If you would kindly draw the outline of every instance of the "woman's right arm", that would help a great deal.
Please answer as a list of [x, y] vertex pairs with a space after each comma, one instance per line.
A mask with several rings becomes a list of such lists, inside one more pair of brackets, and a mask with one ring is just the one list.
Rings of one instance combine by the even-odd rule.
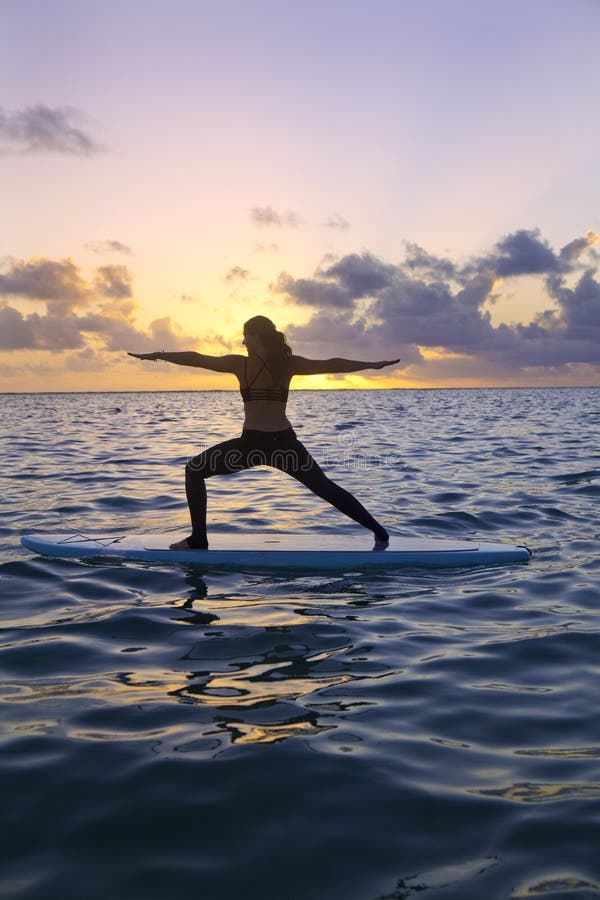
[[129, 352], [128, 355], [141, 360], [164, 361], [180, 365], [204, 368], [212, 371], [235, 374], [237, 373], [244, 358], [242, 355], [230, 354], [219, 356], [212, 356], [191, 351], [175, 352], [156, 351], [158, 352], [144, 353], [140, 354]]
[[333, 358], [325, 360], [315, 360], [293, 355], [291, 358], [291, 371], [292, 375], [312, 375], [342, 373], [349, 373], [359, 371], [366, 369], [380, 369], [386, 366], [395, 364], [400, 361], [399, 359], [379, 361], [374, 362], [351, 360], [340, 358]]

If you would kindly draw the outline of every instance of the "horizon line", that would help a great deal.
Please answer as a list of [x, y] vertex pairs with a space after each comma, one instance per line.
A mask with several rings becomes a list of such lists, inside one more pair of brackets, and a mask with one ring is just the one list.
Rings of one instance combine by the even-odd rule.
[[[600, 385], [576, 385], [561, 384], [557, 385], [480, 385], [452, 386], [391, 387], [383, 388], [305, 388], [291, 389], [289, 394], [305, 392], [343, 392], [396, 391], [458, 390], [581, 390], [600, 389]], [[232, 388], [215, 388], [211, 389], [191, 388], [182, 389], [128, 389], [106, 390], [46, 390], [0, 391], [0, 396], [15, 396], [49, 394], [89, 394], [172, 393], [227, 393], [238, 394], [240, 390]]]

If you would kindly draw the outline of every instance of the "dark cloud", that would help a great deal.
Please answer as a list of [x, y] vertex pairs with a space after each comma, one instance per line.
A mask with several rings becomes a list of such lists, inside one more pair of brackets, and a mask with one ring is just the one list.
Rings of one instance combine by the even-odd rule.
[[58, 351], [86, 348], [88, 339], [94, 337], [106, 351], [121, 351], [146, 352], [158, 349], [192, 349], [197, 345], [197, 340], [183, 334], [169, 317], [154, 320], [146, 331], [137, 328], [134, 317], [138, 307], [133, 304], [126, 304], [122, 310], [114, 306], [101, 306], [99, 310], [80, 317], [74, 314], [56, 315], [52, 312], [42, 315], [35, 313], [25, 315], [11, 306], [0, 306], [0, 350], [28, 349]]
[[1, 306], [0, 311], [0, 350], [39, 349], [57, 351], [83, 347], [85, 342], [79, 329], [77, 317], [50, 312], [45, 315], [34, 313], [25, 316], [18, 310], [9, 306]]
[[[0, 274], [0, 295], [45, 302], [45, 312], [26, 313], [6, 302], [0, 305], [0, 350], [30, 349], [55, 351], [87, 349], [90, 339], [100, 351], [146, 351], [154, 349], [193, 349], [198, 341], [187, 336], [167, 317], [154, 320], [146, 331], [136, 325], [138, 305], [132, 298], [131, 275], [126, 266], [105, 266], [96, 268], [92, 284], [84, 278], [79, 268], [70, 260], [33, 259], [28, 261], [10, 260], [4, 273]], [[87, 308], [82, 315], [77, 310], [81, 307]]]
[[560, 259], [569, 263], [578, 260], [581, 256], [596, 244], [600, 238], [598, 235], [589, 230], [584, 237], [575, 239], [563, 247], [560, 252]]
[[347, 312], [340, 313], [322, 312], [314, 315], [306, 325], [298, 326], [287, 326], [285, 334], [296, 353], [318, 359], [338, 356], [359, 359], [382, 359], [382, 350], [386, 348], [394, 350], [388, 354], [393, 358], [402, 357], [401, 367], [422, 362], [422, 357], [418, 347], [408, 342], [405, 337], [391, 335], [383, 325], [372, 325], [362, 318], [354, 318]]
[[10, 259], [5, 273], [0, 272], [0, 295], [9, 296], [9, 295], [38, 300], [78, 303], [86, 302], [90, 295], [90, 286], [82, 276], [80, 268], [69, 259], [56, 261], [45, 258], [34, 258], [29, 261]]
[[371, 296], [392, 283], [397, 271], [395, 266], [385, 264], [370, 254], [349, 254], [320, 273], [321, 277], [336, 281], [355, 299], [367, 296]]
[[112, 298], [127, 298], [131, 296], [131, 275], [127, 266], [102, 266], [95, 269], [95, 273], [92, 283], [85, 279], [79, 266], [69, 259], [57, 261], [45, 258], [33, 258], [29, 260], [9, 259], [4, 272], [0, 272], [0, 296], [11, 296], [54, 303], [68, 308], [89, 303], [95, 295]]
[[528, 274], [544, 274], [559, 271], [561, 267], [560, 260], [550, 247], [547, 241], [541, 239], [539, 230], [520, 230], [501, 239], [496, 246], [496, 253], [490, 261], [495, 272], [502, 277], [507, 277]]
[[280, 227], [284, 226], [293, 228], [297, 228], [302, 222], [301, 217], [296, 213], [292, 211], [278, 212], [270, 206], [254, 207], [250, 210], [250, 217], [254, 224], [263, 227], [275, 226]]
[[431, 254], [415, 243], [405, 242], [406, 256], [403, 266], [405, 270], [428, 277], [435, 280], [455, 280], [458, 276], [458, 270], [456, 264], [447, 258], [441, 258]]
[[106, 240], [104, 241], [92, 241], [85, 244], [85, 247], [95, 253], [103, 255], [113, 253], [118, 253], [127, 255], [131, 255], [132, 252], [129, 246], [117, 240]]
[[94, 281], [94, 286], [97, 292], [103, 296], [118, 299], [131, 297], [132, 293], [131, 288], [131, 275], [126, 266], [104, 266], [96, 269], [96, 275]]
[[41, 103], [21, 110], [11, 111], [0, 108], [0, 152], [32, 153], [49, 152], [82, 156], [90, 156], [101, 151], [101, 146], [88, 134], [83, 130], [85, 116], [78, 110], [69, 106], [51, 108]]
[[[538, 232], [521, 230], [502, 238], [488, 255], [462, 266], [434, 256], [414, 244], [406, 244], [406, 258], [396, 265], [387, 263], [367, 253], [347, 255], [315, 273], [313, 278], [299, 280], [283, 274], [272, 289], [313, 310], [309, 323], [289, 329], [300, 353], [330, 356], [332, 343], [341, 355], [349, 355], [355, 348], [365, 354], [362, 358], [402, 357], [402, 365], [419, 363], [440, 371], [445, 366], [459, 376], [461, 367], [472, 372], [478, 363], [481, 373], [511, 375], [535, 367], [561, 369], [573, 363], [600, 365], [600, 284], [592, 267], [582, 272], [581, 256], [598, 240], [592, 233], [569, 243], [558, 255]], [[493, 324], [489, 310], [499, 278], [505, 280], [524, 275], [545, 276], [549, 299], [558, 305], [536, 316], [530, 324]], [[420, 351], [429, 349], [432, 358], [438, 355], [442, 361], [425, 362]], [[576, 285], [570, 284], [579, 271]]]
[[561, 311], [561, 318], [566, 328], [569, 337], [579, 339], [594, 338], [600, 343], [600, 283], [595, 279], [593, 270], [586, 270], [573, 289], [565, 286], [563, 279], [559, 277], [549, 278], [548, 283], [549, 293], [558, 301]]
[[[449, 286], [438, 282], [428, 283], [416, 280], [400, 279], [392, 287], [382, 292], [369, 309], [375, 319], [384, 323], [381, 334], [386, 340], [410, 342], [418, 346], [431, 347], [444, 347], [455, 352], [466, 352], [472, 347], [489, 347], [493, 340], [493, 329], [490, 322], [489, 313], [481, 311], [480, 305], [464, 303], [464, 291], [453, 294]], [[476, 293], [482, 303], [484, 299], [483, 292], [480, 288]]]
[[[31, 347], [35, 347], [35, 324], [32, 320], [32, 316], [27, 320], [18, 309], [8, 306], [0, 306], [0, 350], [11, 350]], [[39, 321], [39, 315], [35, 318]]]
[[296, 303], [316, 307], [332, 307], [341, 309], [353, 307], [354, 299], [350, 293], [342, 286], [331, 281], [322, 281], [318, 279], [294, 279], [284, 272], [279, 278], [277, 284], [270, 287], [276, 292], [285, 294]]

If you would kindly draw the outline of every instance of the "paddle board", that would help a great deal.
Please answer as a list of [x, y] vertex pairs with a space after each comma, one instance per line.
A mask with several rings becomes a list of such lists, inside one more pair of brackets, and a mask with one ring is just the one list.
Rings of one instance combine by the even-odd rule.
[[383, 550], [373, 550], [373, 541], [367, 534], [351, 535], [220, 533], [211, 531], [209, 550], [169, 550], [169, 543], [177, 539], [176, 535], [103, 536], [75, 533], [26, 535], [21, 538], [24, 547], [46, 556], [79, 558], [101, 557], [205, 566], [231, 566], [243, 568], [339, 570], [373, 568], [425, 567], [429, 568], [503, 564], [527, 561], [532, 554], [526, 547], [506, 544], [391, 536], [389, 546]]

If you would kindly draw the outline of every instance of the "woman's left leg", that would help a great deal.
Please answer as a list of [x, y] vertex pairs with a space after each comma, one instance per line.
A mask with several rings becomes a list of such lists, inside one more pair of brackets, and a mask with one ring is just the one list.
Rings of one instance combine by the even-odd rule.
[[274, 454], [269, 464], [285, 472], [295, 478], [311, 490], [315, 494], [328, 502], [340, 511], [364, 527], [373, 532], [377, 541], [386, 543], [390, 540], [388, 533], [383, 527], [353, 495], [328, 478], [301, 442], [294, 438], [287, 446], [284, 452]]

